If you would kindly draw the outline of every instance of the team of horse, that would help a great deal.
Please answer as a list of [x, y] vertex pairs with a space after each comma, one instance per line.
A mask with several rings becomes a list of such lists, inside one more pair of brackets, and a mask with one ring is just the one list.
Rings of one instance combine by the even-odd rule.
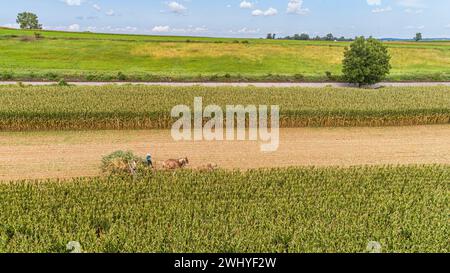
[[188, 165], [189, 165], [189, 161], [187, 157], [183, 158], [177, 159], [170, 159], [163, 162], [162, 161], [162, 165], [163, 169], [170, 170], [182, 169]]
[[[161, 166], [163, 170], [172, 171], [185, 168], [185, 167], [189, 166], [189, 159], [186, 157], [182, 158], [176, 159], [169, 159], [162, 162], [161, 161]], [[197, 168], [198, 171], [213, 171], [217, 169], [218, 168], [217, 164], [213, 163], [209, 163], [205, 165]], [[134, 162], [132, 162], [128, 164], [129, 170], [131, 174], [135, 174], [137, 170], [137, 163], [133, 161]], [[155, 170], [156, 170], [156, 165], [155, 167], [151, 161], [147, 162], [148, 166], [149, 167]]]
[[[162, 163], [162, 168], [166, 170], [173, 170], [182, 169], [189, 165], [189, 161], [187, 157], [183, 157], [185, 158], [174, 159], [170, 159], [163, 162]], [[212, 171], [218, 168], [217, 164], [213, 163], [209, 163], [205, 165], [198, 167], [197, 170], [202, 171]]]

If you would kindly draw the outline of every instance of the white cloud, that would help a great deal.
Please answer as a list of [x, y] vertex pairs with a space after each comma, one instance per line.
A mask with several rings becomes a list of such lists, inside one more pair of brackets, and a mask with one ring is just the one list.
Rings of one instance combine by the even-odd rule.
[[139, 29], [136, 27], [131, 26], [121, 27], [104, 26], [102, 27], [92, 26], [88, 26], [87, 28], [86, 26], [86, 31], [95, 32], [103, 32], [122, 33], [132, 33], [137, 31]]
[[450, 24], [449, 24], [444, 27], [446, 28], [450, 28]]
[[65, 3], [70, 6], [80, 6], [82, 4], [83, 0], [61, 0]]
[[388, 12], [392, 11], [392, 7], [390, 6], [389, 6], [385, 8], [376, 8], [371, 11], [374, 13], [381, 13]]
[[170, 32], [171, 29], [170, 26], [155, 26], [154, 28], [153, 26], [152, 32], [156, 32], [161, 33], [166, 32]]
[[401, 6], [411, 8], [424, 8], [426, 6], [423, 1], [424, 0], [397, 0], [398, 4]]
[[264, 12], [262, 10], [258, 9], [254, 10], [252, 12], [253, 17], [254, 16], [260, 16], [264, 15]]
[[270, 8], [266, 11], [264, 13], [265, 16], [272, 16], [278, 14], [278, 13], [277, 9], [275, 9], [271, 7], [272, 8]]
[[376, 5], [377, 6], [381, 5], [381, 0], [367, 0], [367, 4], [372, 6]]
[[421, 25], [417, 26], [413, 26], [409, 25], [411, 26], [406, 26], [405, 29], [409, 29], [410, 30], [414, 29], [417, 30], [421, 30], [425, 28], [425, 26]]
[[7, 24], [1, 25], [2, 27], [9, 28], [16, 28], [16, 29], [20, 28], [19, 24], [15, 23], [13, 24]]
[[43, 25], [43, 29], [46, 30], [56, 30], [63, 31], [67, 30], [68, 27], [66, 26], [49, 26]]
[[81, 20], [94, 20], [99, 18], [95, 16], [94, 16], [77, 16], [76, 19]]
[[405, 9], [405, 13], [412, 14], [419, 14], [423, 13], [423, 10], [421, 9], [415, 9], [407, 8], [409, 9]]
[[43, 26], [44, 29], [47, 30], [67, 31], [76, 31], [74, 32], [80, 31], [81, 28], [80, 25], [76, 24], [71, 24], [73, 25], [65, 26]]
[[186, 28], [174, 28], [170, 30], [171, 32], [182, 33], [204, 33], [208, 31], [208, 28], [204, 27], [206, 26], [198, 27], [189, 26]]
[[70, 31], [79, 31], [80, 29], [80, 25], [76, 24], [73, 24], [67, 27], [69, 28], [66, 28]]
[[259, 9], [254, 10], [252, 13], [253, 16], [273, 16], [277, 14], [279, 14], [278, 13], [277, 9], [271, 7], [271, 8], [267, 9], [269, 10], [263, 11]]
[[366, 0], [367, 4], [370, 6], [377, 6], [371, 11], [374, 13], [381, 13], [388, 12], [393, 10], [391, 6], [383, 7], [378, 7], [382, 5], [382, 0]]
[[[250, 29], [246, 27], [244, 27], [240, 29], [236, 32], [238, 33], [245, 34], [255, 34], [260, 32], [260, 29], [259, 28], [255, 29]], [[231, 32], [233, 32], [232, 30]]]
[[86, 29], [86, 31], [91, 32], [96, 32], [97, 31], [97, 27], [95, 26], [88, 26]]
[[95, 10], [100, 11], [101, 11], [101, 7], [97, 4], [93, 4], [92, 6]]
[[177, 2], [173, 1], [167, 4], [168, 7], [171, 12], [180, 14], [185, 12], [188, 9], [185, 6]]
[[250, 9], [254, 8], [254, 4], [250, 2], [244, 0], [244, 2], [243, 0], [240, 4], [240, 8], [245, 9]]
[[121, 32], [135, 32], [139, 29], [136, 27], [131, 26], [128, 26], [124, 27], [120, 27], [111, 29], [114, 31]]
[[152, 32], [163, 33], [169, 33], [167, 32], [176, 33], [184, 33], [184, 34], [188, 33], [192, 34], [205, 33], [209, 31], [207, 27], [205, 26], [195, 27], [191, 25], [185, 28], [173, 28], [167, 25], [163, 26], [156, 26], [152, 28]]
[[309, 9], [305, 8], [303, 8], [303, 0], [291, 0], [288, 2], [287, 13], [294, 14], [301, 14], [299, 15], [305, 14], [309, 12]]
[[115, 15], [115, 11], [111, 9], [109, 10], [105, 13], [107, 16], [114, 16]]

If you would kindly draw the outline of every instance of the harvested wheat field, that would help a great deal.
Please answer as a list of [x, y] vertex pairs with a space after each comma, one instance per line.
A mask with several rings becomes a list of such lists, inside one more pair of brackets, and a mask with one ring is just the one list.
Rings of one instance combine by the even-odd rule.
[[276, 153], [260, 153], [260, 143], [244, 141], [226, 142], [173, 142], [169, 130], [133, 131], [29, 132], [0, 132], [0, 181], [11, 180], [45, 178], [62, 178], [100, 175], [99, 167], [102, 156], [117, 150], [130, 150], [142, 156], [150, 151], [157, 163], [168, 158], [189, 157], [191, 169], [210, 163], [216, 163], [220, 168], [235, 169], [299, 166], [338, 166], [396, 164], [429, 164], [433, 163], [450, 164], [450, 126], [446, 125], [428, 126], [369, 128], [312, 128], [280, 129], [280, 147]]

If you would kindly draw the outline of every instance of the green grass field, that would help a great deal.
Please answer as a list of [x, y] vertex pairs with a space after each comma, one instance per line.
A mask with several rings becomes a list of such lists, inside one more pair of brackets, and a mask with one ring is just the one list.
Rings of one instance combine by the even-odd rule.
[[448, 215], [450, 170], [449, 166], [405, 166], [401, 167], [356, 167], [347, 169], [333, 168], [299, 168], [272, 170], [257, 170], [246, 172], [223, 172], [201, 173], [185, 171], [143, 175], [134, 180], [128, 177], [81, 178], [65, 181], [18, 182], [0, 185], [0, 252], [65, 252], [68, 241], [78, 241], [85, 252], [245, 252], [365, 252], [368, 241], [376, 241], [381, 244], [383, 252], [449, 252], [449, 242]]
[[[315, 81], [338, 80], [341, 73], [341, 63], [344, 49], [349, 42], [300, 41], [291, 41], [256, 39], [238, 39], [159, 36], [74, 33], [50, 31], [40, 31], [42, 39], [34, 39], [34, 31], [26, 31], [0, 28], [0, 80], [57, 80], [63, 78], [67, 80], [100, 81], [116, 81], [120, 80], [141, 81]], [[450, 81], [450, 42], [392, 42], [386, 43], [392, 56], [392, 71], [387, 80], [398, 81], [416, 80], [421, 81]], [[325, 75], [330, 71], [331, 77]]]
[[435, 87], [412, 87], [406, 88], [392, 87], [375, 90], [346, 88], [278, 88], [236, 87], [202, 87], [122, 86], [114, 85], [99, 87], [63, 87], [55, 86], [33, 87], [15, 86], [0, 86], [0, 130], [48, 130], [79, 129], [159, 129], [170, 128], [175, 120], [170, 116], [171, 110], [174, 106], [182, 104], [193, 108], [194, 97], [202, 97], [204, 106], [211, 104], [220, 105], [224, 110], [226, 105], [280, 105], [280, 127], [335, 126], [374, 126], [397, 125], [448, 124], [450, 120], [450, 87], [439, 86]]

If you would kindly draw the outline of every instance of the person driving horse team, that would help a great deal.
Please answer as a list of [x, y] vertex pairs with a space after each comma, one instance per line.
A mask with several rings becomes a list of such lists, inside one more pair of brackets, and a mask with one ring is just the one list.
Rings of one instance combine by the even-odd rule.
[[152, 156], [149, 154], [147, 154], [146, 158], [146, 162], [148, 167], [153, 168]]

